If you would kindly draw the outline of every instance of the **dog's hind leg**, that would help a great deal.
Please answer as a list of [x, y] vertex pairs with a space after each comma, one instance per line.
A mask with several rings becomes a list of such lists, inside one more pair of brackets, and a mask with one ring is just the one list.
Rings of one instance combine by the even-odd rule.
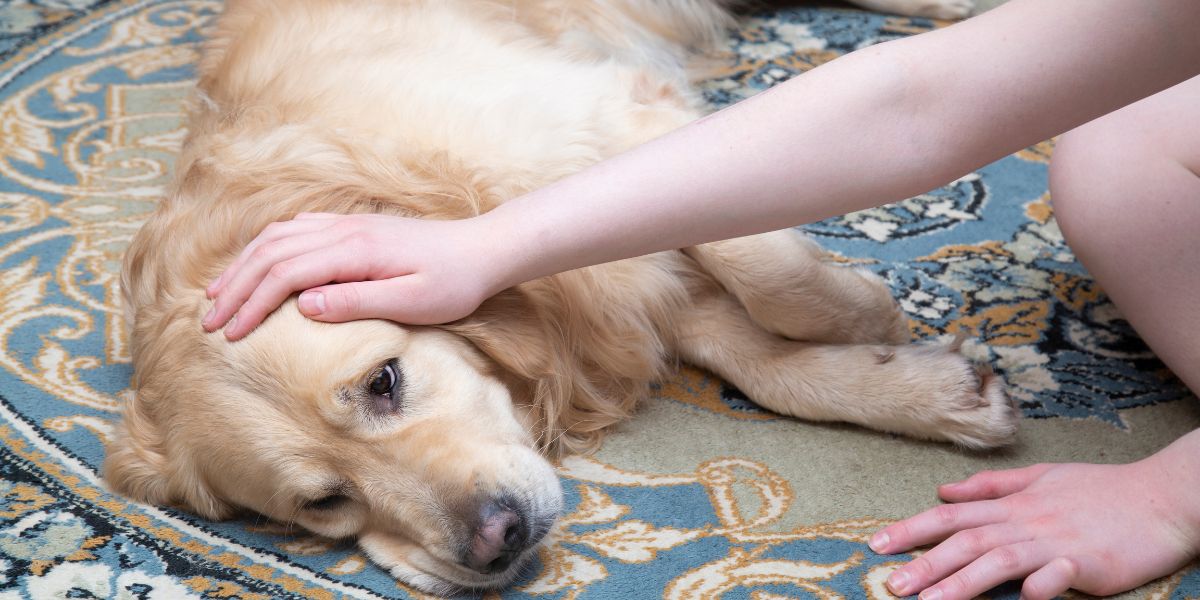
[[796, 230], [788, 229], [686, 248], [683, 252], [693, 259], [743, 305], [752, 320], [767, 331], [795, 340], [832, 343], [903, 343], [909, 340], [907, 320], [892, 297], [889, 288], [881, 279], [863, 270], [833, 266], [822, 261], [820, 248]]
[[676, 315], [676, 351], [683, 360], [711, 370], [740, 388], [761, 406], [782, 414], [818, 421], [842, 421], [925, 439], [950, 441], [972, 448], [996, 447], [1011, 442], [1016, 432], [1018, 415], [1006, 396], [1002, 379], [996, 376], [979, 372], [971, 362], [947, 347], [916, 345], [895, 346], [874, 344], [836, 345], [793, 341], [761, 329], [738, 302], [710, 282], [707, 289], [694, 290], [694, 303]]

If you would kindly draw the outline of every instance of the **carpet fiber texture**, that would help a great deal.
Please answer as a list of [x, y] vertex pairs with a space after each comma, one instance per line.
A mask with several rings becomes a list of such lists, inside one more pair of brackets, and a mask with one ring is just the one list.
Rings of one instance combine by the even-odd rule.
[[[1064, 245], [1049, 202], [1045, 175], [1053, 144], [1047, 142], [996, 162], [945, 187], [897, 204], [803, 227], [839, 260], [871, 268], [890, 282], [918, 338], [945, 342], [961, 329], [976, 334], [964, 351], [997, 365], [1026, 418], [1015, 447], [983, 455], [844, 426], [808, 424], [771, 415], [709, 374], [684, 367], [595, 456], [569, 458], [560, 467], [568, 499], [563, 527], [525, 578], [497, 598], [887, 598], [882, 582], [891, 570], [912, 556], [878, 557], [864, 544], [872, 530], [934, 504], [935, 485], [973, 472], [1045, 461], [1119, 462], [1144, 457], [1200, 423], [1198, 404], [1147, 350]], [[319, 539], [252, 516], [219, 524], [168, 509], [134, 504], [107, 492], [99, 474], [105, 444], [132, 373], [117, 288], [123, 249], [162, 193], [184, 134], [183, 112], [204, 27], [222, 7], [212, 0], [17, 0], [0, 4], [0, 441], [0, 598], [255, 598], [420, 597], [371, 564], [351, 543]], [[846, 10], [801, 7], [745, 16], [728, 40], [734, 59], [703, 88], [714, 108], [729, 104], [855, 48], [935, 28], [937, 23]], [[1139, 597], [1178, 598], [1200, 595], [1200, 574], [1187, 570], [1131, 593]], [[993, 595], [1015, 599], [1017, 588], [1009, 585]]]

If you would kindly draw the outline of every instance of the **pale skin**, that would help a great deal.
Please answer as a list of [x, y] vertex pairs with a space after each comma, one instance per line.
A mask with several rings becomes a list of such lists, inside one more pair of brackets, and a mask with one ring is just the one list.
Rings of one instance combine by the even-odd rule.
[[[304, 215], [266, 229], [207, 290], [216, 302], [203, 327], [239, 340], [293, 292], [302, 291], [299, 308], [312, 319], [336, 322], [360, 318], [383, 318], [418, 324], [446, 322], [470, 314], [485, 298], [511, 285], [572, 268], [796, 225], [909, 197], [946, 183], [1011, 152], [1102, 117], [1062, 138], [1050, 172], [1056, 213], [1071, 246], [1146, 341], [1192, 390], [1200, 390], [1200, 314], [1192, 307], [1200, 289], [1200, 126], [1200, 21], [1200, 4], [1190, 0], [1015, 0], [993, 11], [945, 29], [860, 50], [682, 129], [472, 219], [436, 222], [381, 216]], [[1114, 594], [1169, 573], [1198, 554], [1200, 536], [1200, 432], [1193, 432], [1147, 459], [1125, 465], [1041, 465], [974, 476], [938, 489], [945, 504], [887, 527], [872, 537], [871, 548], [887, 555], [938, 544], [888, 578], [893, 593], [920, 593], [923, 600], [966, 600], [1004, 581], [1024, 578], [1022, 595], [1033, 600], [1052, 597], [1070, 588], [1097, 594]]]

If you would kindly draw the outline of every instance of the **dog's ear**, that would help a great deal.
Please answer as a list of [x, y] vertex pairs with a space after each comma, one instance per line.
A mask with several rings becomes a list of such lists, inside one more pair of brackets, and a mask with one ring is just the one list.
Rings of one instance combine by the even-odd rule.
[[113, 490], [137, 501], [157, 505], [175, 505], [210, 519], [217, 520], [228, 517], [232, 511], [230, 506], [214, 496], [207, 485], [193, 467], [186, 463], [187, 459], [170, 460], [161, 428], [145, 411], [142, 402], [134, 394], [127, 398], [122, 421], [114, 430], [114, 436], [107, 446], [107, 454], [104, 464], [104, 478]]
[[523, 291], [518, 288], [509, 288], [488, 299], [472, 315], [442, 327], [447, 330], [464, 337], [507, 372], [523, 379], [536, 380], [550, 375], [554, 365], [553, 343], [546, 326], [546, 320], [539, 312], [536, 303]]
[[580, 304], [567, 297], [571, 291], [554, 278], [545, 278], [503, 292], [486, 301], [469, 317], [441, 327], [465, 338], [506, 372], [504, 378], [512, 390], [515, 402], [532, 409], [539, 422], [533, 436], [544, 444], [541, 450], [552, 456], [568, 452], [586, 452], [597, 448], [608, 426], [628, 417], [640, 396], [628, 380], [610, 371], [590, 358], [593, 354], [587, 346], [592, 326], [571, 311]]

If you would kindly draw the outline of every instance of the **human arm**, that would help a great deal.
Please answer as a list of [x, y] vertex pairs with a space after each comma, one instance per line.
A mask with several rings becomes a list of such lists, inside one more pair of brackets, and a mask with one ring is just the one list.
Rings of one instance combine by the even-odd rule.
[[[238, 311], [238, 322], [224, 331], [231, 340], [243, 336], [291, 293], [334, 281], [375, 280], [320, 288], [326, 310], [314, 315], [311, 294], [300, 308], [314, 318], [335, 321], [372, 316], [425, 324], [464, 316], [490, 294], [522, 281], [578, 267], [794, 225], [902, 199], [941, 185], [1011, 152], [1061, 132], [1189, 77], [1200, 69], [1199, 4], [1183, 0], [1157, 0], [1135, 3], [1112, 0], [1015, 0], [988, 13], [941, 30], [867, 48], [838, 59], [757, 96], [470, 220], [435, 225], [398, 219], [337, 218], [320, 235], [309, 227], [301, 244], [286, 226], [257, 241], [209, 291], [217, 300], [205, 327], [214, 331]], [[432, 243], [396, 249], [414, 236]], [[339, 243], [356, 245], [356, 252], [331, 252]], [[441, 235], [457, 244], [436, 243]]]
[[883, 529], [872, 538], [871, 547], [880, 553], [893, 554], [935, 542], [943, 542], [891, 574], [887, 585], [897, 595], [920, 593], [921, 600], [969, 600], [1008, 580], [1025, 578], [1020, 596], [1029, 600], [1048, 600], [1071, 588], [1090, 594], [1107, 595], [1125, 591], [1180, 568], [1200, 551], [1200, 503], [1196, 502], [1195, 490], [1200, 489], [1200, 433], [1197, 429], [1151, 457], [1128, 465], [1044, 464], [1013, 470], [979, 473], [963, 481], [941, 486], [937, 492], [947, 503]]

